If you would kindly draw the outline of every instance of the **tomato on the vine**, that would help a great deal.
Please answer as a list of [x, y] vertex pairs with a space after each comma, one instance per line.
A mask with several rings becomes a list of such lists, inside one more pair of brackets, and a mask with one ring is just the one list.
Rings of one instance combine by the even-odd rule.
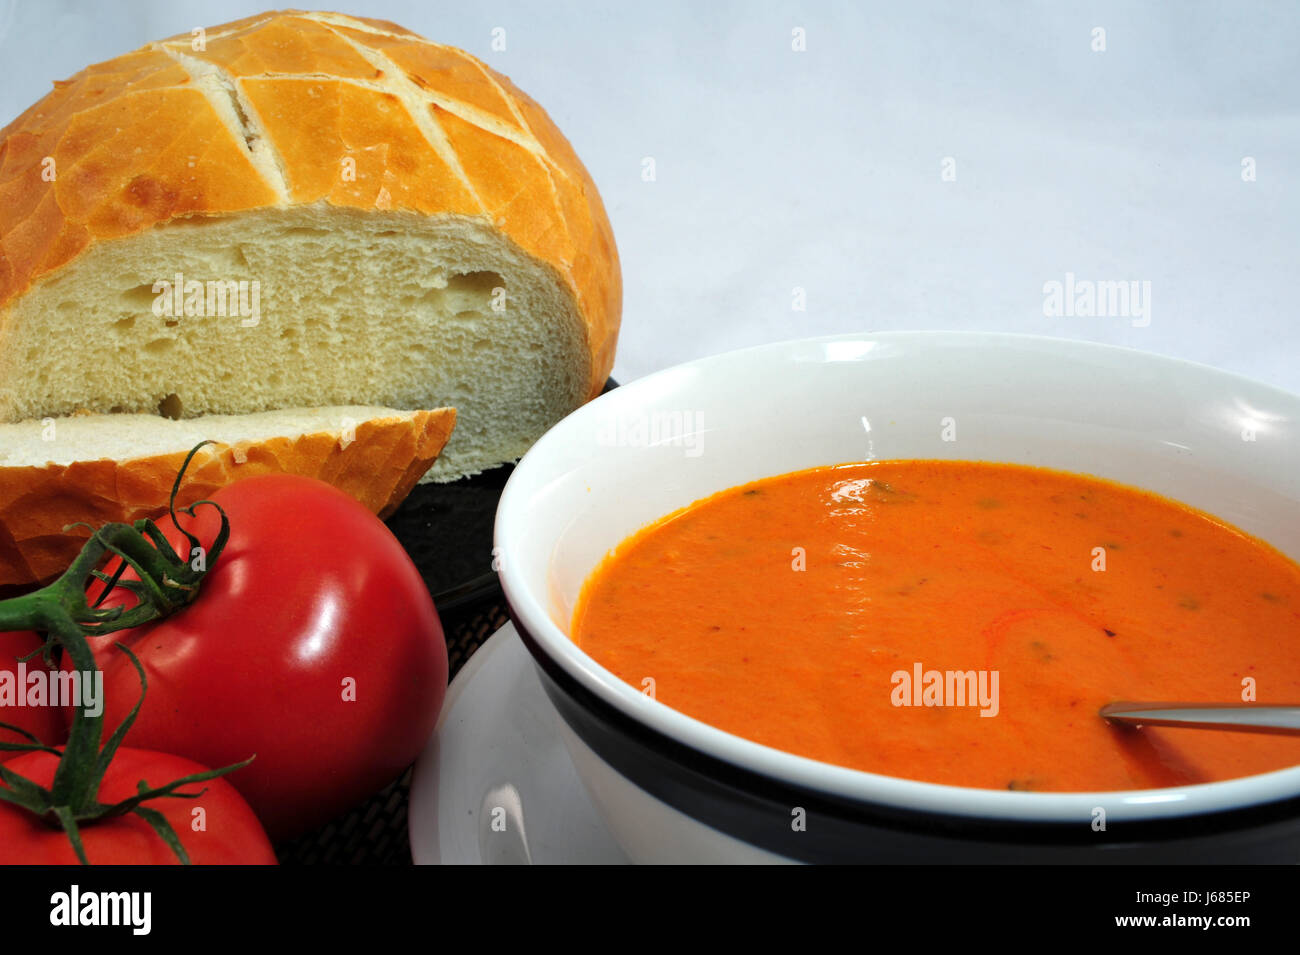
[[[218, 778], [180, 787], [181, 797], [164, 797], [145, 804], [165, 817], [193, 864], [276, 864], [276, 858], [266, 834], [250, 807], [230, 783]], [[143, 818], [129, 813], [84, 824], [78, 831], [89, 863], [105, 865], [177, 864], [180, 858]], [[22, 808], [0, 801], [0, 864], [77, 864], [79, 860], [65, 831]], [[203, 771], [205, 767], [180, 757], [135, 749], [118, 749], [98, 789], [98, 801], [110, 805], [135, 796], [140, 781], [155, 785]], [[4, 766], [40, 786], [51, 786], [59, 758], [48, 752], [28, 752], [10, 759]]]
[[[231, 537], [192, 605], [158, 622], [91, 641], [105, 680], [106, 728], [115, 727], [136, 703], [140, 684], [133, 666], [111, 644], [121, 641], [135, 653], [148, 676], [148, 695], [130, 734], [130, 746], [182, 755], [209, 766], [225, 766], [255, 755], [254, 763], [226, 778], [243, 794], [274, 839], [285, 839], [327, 822], [399, 776], [418, 754], [434, 728], [446, 688], [448, 661], [441, 625], [422, 577], [389, 529], [360, 503], [321, 481], [290, 475], [266, 475], [238, 481], [219, 490], [212, 498], [229, 518]], [[182, 515], [179, 522], [207, 548], [213, 543], [221, 522], [216, 507], [200, 505], [192, 517]], [[190, 554], [190, 543], [165, 519], [161, 528], [180, 555]], [[130, 605], [135, 599], [119, 588], [103, 605]]]

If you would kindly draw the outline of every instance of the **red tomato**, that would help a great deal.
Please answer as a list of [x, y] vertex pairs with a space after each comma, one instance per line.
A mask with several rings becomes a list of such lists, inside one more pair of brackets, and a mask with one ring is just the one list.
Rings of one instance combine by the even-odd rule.
[[[143, 804], [164, 814], [194, 864], [276, 864], [276, 857], [260, 823], [239, 793], [223, 777], [179, 788], [178, 793], [191, 794], [207, 791], [196, 799], [160, 798]], [[129, 814], [83, 825], [79, 830], [89, 863], [101, 865], [178, 864], [179, 858], [142, 818]], [[27, 811], [0, 801], [0, 864], [79, 864], [65, 832]], [[141, 779], [156, 787], [181, 777], [204, 771], [204, 767], [180, 757], [134, 749], [119, 748], [99, 788], [98, 799], [110, 805], [135, 795]], [[59, 760], [49, 753], [25, 753], [7, 762], [6, 767], [48, 789]]]
[[[227, 777], [249, 802], [274, 840], [289, 838], [324, 824], [398, 777], [417, 756], [433, 730], [447, 684], [448, 662], [442, 630], [425, 583], [398, 541], [375, 515], [344, 493], [312, 478], [267, 474], [222, 487], [213, 497], [230, 518], [231, 537], [192, 605], [158, 623], [94, 641], [97, 661], [105, 673], [105, 731], [117, 726], [139, 697], [139, 678], [125, 655], [110, 646], [115, 640], [127, 644], [138, 657], [149, 678], [146, 702], [127, 739], [128, 745], [184, 755], [206, 765], [225, 766], [256, 755], [254, 764]], [[207, 505], [181, 520], [207, 547], [220, 527], [216, 510]], [[181, 554], [190, 546], [166, 518], [158, 523]], [[119, 590], [105, 604], [128, 602]]]
[[[37, 634], [30, 632], [0, 632], [0, 681], [4, 681], [0, 686], [0, 722], [18, 726], [37, 737], [43, 743], [54, 746], [61, 745], [66, 739], [64, 719], [57, 705], [16, 705], [17, 699], [28, 699], [26, 681], [19, 678], [47, 670], [39, 655], [26, 662], [20, 675], [18, 658], [40, 648], [43, 642]], [[0, 742], [28, 742], [24, 737], [12, 731], [0, 728]], [[0, 762], [15, 758], [21, 753], [0, 750]], [[15, 695], [15, 705], [6, 705], [5, 683]], [[59, 701], [48, 701], [55, 704]]]

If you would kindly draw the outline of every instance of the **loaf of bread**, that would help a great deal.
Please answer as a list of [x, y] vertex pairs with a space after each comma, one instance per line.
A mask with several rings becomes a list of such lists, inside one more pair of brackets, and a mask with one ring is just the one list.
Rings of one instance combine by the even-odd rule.
[[283, 472], [313, 477], [335, 485], [383, 517], [396, 507], [435, 460], [450, 436], [457, 416], [451, 409], [407, 412], [375, 407], [341, 407], [270, 412], [175, 421], [137, 414], [91, 415], [0, 425], [0, 588], [39, 582], [62, 573], [76, 556], [89, 532], [84, 527], [65, 532], [65, 526], [79, 521], [92, 524], [162, 517], [176, 476], [189, 450], [205, 439], [219, 443], [202, 449], [191, 463], [177, 498], [182, 506], [210, 496], [220, 487], [246, 476]]
[[[538, 105], [506, 79], [463, 51], [433, 43], [390, 23], [326, 13], [278, 12], [179, 36], [92, 67], [65, 81], [0, 132], [0, 423], [88, 413], [183, 418], [345, 405], [458, 409], [456, 432], [430, 476], [447, 480], [517, 458], [551, 424], [600, 391], [612, 365], [621, 307], [620, 271], [609, 221], [591, 179], [569, 144]], [[11, 541], [0, 541], [7, 567], [22, 559]]]

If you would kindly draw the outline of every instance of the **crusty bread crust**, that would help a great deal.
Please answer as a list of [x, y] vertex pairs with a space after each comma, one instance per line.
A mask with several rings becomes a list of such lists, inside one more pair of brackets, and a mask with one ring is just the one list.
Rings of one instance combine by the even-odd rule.
[[[63, 465], [0, 468], [0, 588], [46, 581], [64, 571], [75, 557], [90, 531], [82, 527], [65, 532], [64, 526], [81, 521], [95, 526], [114, 521], [126, 522], [163, 516], [175, 477], [188, 449], [171, 453], [124, 460], [95, 460]], [[269, 473], [291, 473], [320, 479], [344, 491], [381, 516], [387, 516], [403, 500], [441, 452], [455, 425], [455, 410], [441, 409], [361, 421], [347, 443], [339, 430], [326, 430], [304, 435], [205, 447], [193, 459], [177, 498], [181, 506], [212, 496], [218, 489], [242, 478]]]
[[[540, 107], [509, 81], [466, 52], [429, 42], [388, 22], [336, 15], [285, 10], [206, 29], [201, 50], [187, 33], [85, 69], [56, 88], [0, 132], [0, 348], [8, 306], [36, 283], [71, 263], [94, 244], [129, 236], [170, 221], [321, 202], [341, 207], [474, 216], [491, 222], [525, 251], [555, 269], [583, 317], [590, 356], [589, 398], [598, 394], [612, 367], [621, 310], [621, 275], [610, 224], [593, 182], [569, 144]], [[339, 175], [342, 162], [356, 162], [354, 179]]]

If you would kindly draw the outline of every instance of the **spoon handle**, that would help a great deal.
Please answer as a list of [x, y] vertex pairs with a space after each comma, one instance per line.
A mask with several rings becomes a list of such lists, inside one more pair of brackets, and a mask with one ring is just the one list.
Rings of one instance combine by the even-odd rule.
[[1099, 714], [1110, 722], [1133, 725], [1212, 729], [1245, 732], [1300, 735], [1300, 705], [1265, 705], [1245, 703], [1216, 704], [1212, 703], [1116, 702], [1102, 707]]

